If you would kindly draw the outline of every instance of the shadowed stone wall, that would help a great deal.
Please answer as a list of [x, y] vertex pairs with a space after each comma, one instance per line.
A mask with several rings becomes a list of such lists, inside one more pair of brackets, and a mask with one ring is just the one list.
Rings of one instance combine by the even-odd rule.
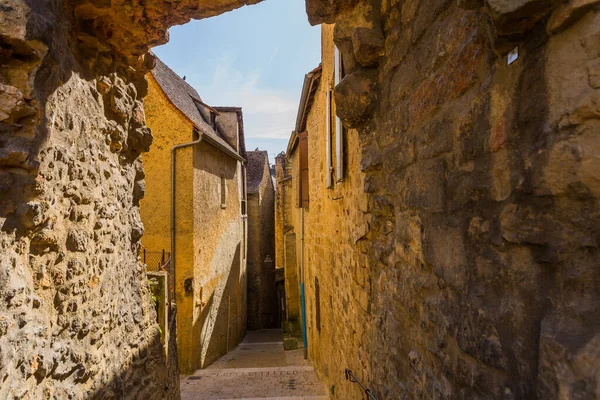
[[248, 330], [254, 330], [278, 328], [277, 307], [277, 296], [275, 282], [275, 244], [274, 240], [275, 232], [274, 221], [275, 217], [273, 180], [271, 176], [268, 155], [267, 151], [249, 151], [247, 156], [248, 164], [248, 274]]
[[[513, 399], [594, 398], [598, 396], [600, 318], [598, 231], [599, 221], [599, 98], [600, 14], [597, 1], [431, 1], [399, 0], [334, 2], [308, 0], [311, 22], [335, 22], [334, 40], [343, 53], [346, 76], [335, 90], [337, 113], [348, 127], [357, 128], [361, 154], [360, 168], [365, 173], [363, 190], [368, 193], [368, 206], [363, 210], [367, 230], [354, 245], [351, 233], [362, 226], [347, 214], [353, 212], [352, 204], [336, 212], [335, 204], [314, 204], [313, 181], [306, 229], [309, 266], [320, 278], [323, 332], [310, 334], [317, 367], [337, 399], [362, 399], [359, 388], [344, 381], [343, 368], [351, 368], [382, 398], [492, 398]], [[339, 234], [333, 238], [309, 238], [325, 231], [315, 212], [328, 218], [325, 225], [340, 225]], [[519, 59], [507, 66], [507, 53], [519, 45]], [[360, 277], [361, 267], [366, 267], [367, 277]], [[308, 307], [313, 296], [309, 284]]]

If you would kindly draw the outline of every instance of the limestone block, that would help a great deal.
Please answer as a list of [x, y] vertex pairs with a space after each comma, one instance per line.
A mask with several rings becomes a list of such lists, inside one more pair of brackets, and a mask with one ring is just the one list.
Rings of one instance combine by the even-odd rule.
[[423, 241], [423, 251], [425, 259], [432, 267], [435, 274], [442, 279], [449, 285], [458, 290], [463, 290], [467, 282], [467, 261], [463, 239], [463, 235], [459, 228], [428, 227], [425, 231]]
[[357, 4], [361, 0], [338, 0], [334, 1], [328, 0], [306, 0], [306, 10], [309, 21], [312, 25], [317, 25], [323, 23], [331, 23], [335, 22], [335, 18], [342, 12], [350, 9]]
[[352, 33], [352, 42], [354, 54], [357, 60], [362, 66], [367, 67], [375, 65], [380, 57], [384, 55], [384, 39], [382, 34], [379, 29], [373, 29], [358, 27]]
[[408, 167], [404, 181], [405, 186], [404, 193], [404, 201], [408, 207], [416, 209], [424, 209], [438, 212], [443, 210], [445, 205], [445, 190], [444, 186], [445, 168], [444, 162], [438, 159], [434, 159], [415, 163]]
[[25, 104], [23, 94], [16, 87], [0, 84], [0, 121], [5, 121], [10, 122], [18, 120], [21, 117], [34, 114], [35, 110]]
[[596, 89], [600, 89], [600, 59], [598, 59], [594, 61], [590, 61], [588, 64], [588, 69], [589, 83], [592, 88]]
[[153, 140], [152, 132], [149, 127], [144, 126], [129, 132], [128, 139], [128, 147], [133, 150], [137, 151], [139, 153], [145, 152], [149, 151]]
[[578, 174], [580, 180], [590, 191], [596, 199], [600, 198], [600, 174], [597, 172], [600, 171], [600, 137], [592, 129], [588, 130], [576, 139], [576, 145], [579, 151], [579, 162], [580, 162]]
[[553, 34], [559, 32], [559, 31], [568, 27], [588, 12], [594, 8], [600, 8], [600, 0], [570, 0], [570, 1], [558, 7], [552, 14], [547, 24], [547, 30], [549, 34]]
[[538, 378], [540, 382], [537, 391], [538, 398], [559, 398], [563, 396], [567, 398], [593, 398], [598, 396], [598, 387], [594, 384], [586, 384], [586, 382], [596, 382], [598, 373], [597, 367], [600, 362], [600, 334], [593, 332], [591, 326], [584, 326], [578, 318], [554, 314], [545, 317], [541, 324], [541, 330], [539, 344], [539, 355]]
[[81, 252], [85, 251], [88, 243], [88, 236], [84, 231], [73, 230], [68, 233], [67, 239], [67, 249], [71, 251]]
[[458, 7], [470, 10], [478, 8], [483, 7], [484, 3], [483, 0], [457, 0], [457, 3]]
[[376, 82], [376, 75], [375, 71], [358, 71], [348, 75], [336, 86], [335, 91], [336, 113], [347, 127], [351, 128], [359, 126], [367, 120], [372, 113], [376, 105], [377, 95], [375, 90]]
[[546, 16], [559, 1], [555, 0], [485, 0], [486, 5], [489, 10], [497, 32], [500, 35], [506, 35], [522, 33], [528, 30], [538, 21]]

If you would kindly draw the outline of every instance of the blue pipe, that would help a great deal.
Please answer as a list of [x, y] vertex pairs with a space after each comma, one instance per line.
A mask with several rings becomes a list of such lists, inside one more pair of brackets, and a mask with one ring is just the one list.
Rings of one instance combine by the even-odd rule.
[[305, 358], [307, 358], [307, 331], [306, 324], [305, 293], [305, 289], [304, 282], [302, 282], [300, 286], [301, 286], [301, 303], [302, 323], [303, 339]]

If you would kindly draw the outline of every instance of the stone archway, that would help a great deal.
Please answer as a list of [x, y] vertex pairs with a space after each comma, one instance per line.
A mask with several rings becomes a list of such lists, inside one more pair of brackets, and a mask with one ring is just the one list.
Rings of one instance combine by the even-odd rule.
[[[599, 198], [597, 151], [598, 95], [599, 20], [598, 1], [478, 0], [306, 0], [311, 23], [336, 22], [335, 37], [349, 73], [336, 89], [337, 112], [347, 126], [360, 130], [362, 164], [369, 195], [370, 240], [365, 252], [369, 261], [369, 312], [360, 319], [345, 321], [364, 334], [364, 349], [345, 360], [361, 365], [378, 394], [390, 399], [400, 392], [415, 397], [436, 393], [439, 397], [558, 398], [559, 391], [573, 397], [596, 394], [599, 296], [597, 285]], [[145, 74], [153, 65], [147, 49], [166, 40], [169, 26], [215, 15], [255, 1], [211, 0], [152, 3], [111, 1], [9, 0], [1, 8], [0, 32], [2, 55], [0, 106], [0, 250], [0, 396], [108, 397], [126, 394], [146, 398], [174, 396], [174, 385], [169, 386], [154, 325], [149, 319], [149, 293], [136, 257], [142, 232], [137, 204], [143, 192], [143, 169], [138, 157], [149, 145], [152, 138], [144, 123]], [[504, 55], [518, 45], [520, 61], [509, 68]], [[340, 389], [341, 377], [329, 378]]]

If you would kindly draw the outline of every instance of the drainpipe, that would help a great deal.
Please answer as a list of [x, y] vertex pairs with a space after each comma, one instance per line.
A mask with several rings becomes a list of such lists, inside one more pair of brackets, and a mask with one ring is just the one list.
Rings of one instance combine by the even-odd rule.
[[301, 221], [300, 238], [301, 242], [300, 259], [300, 273], [301, 301], [302, 325], [303, 336], [304, 352], [304, 359], [308, 359], [307, 338], [306, 315], [305, 286], [304, 256], [304, 208], [301, 208]]
[[200, 131], [196, 131], [199, 136], [197, 140], [191, 142], [179, 144], [172, 147], [171, 162], [171, 238], [171, 257], [173, 281], [174, 299], [176, 294], [176, 268], [175, 264], [176, 254], [176, 213], [175, 201], [176, 195], [176, 151], [179, 149], [191, 146], [198, 144], [202, 141], [203, 137], [202, 133]]

